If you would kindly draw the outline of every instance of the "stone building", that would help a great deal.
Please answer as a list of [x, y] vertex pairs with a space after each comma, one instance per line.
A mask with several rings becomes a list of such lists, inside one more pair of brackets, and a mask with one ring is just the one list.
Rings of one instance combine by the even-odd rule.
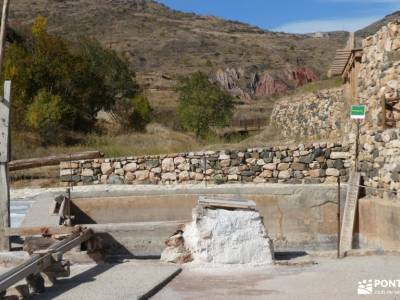
[[399, 84], [400, 68], [400, 22], [396, 21], [383, 26], [376, 34], [368, 37], [362, 42], [362, 48], [348, 49], [344, 49], [338, 50], [335, 60], [330, 71], [332, 75], [341, 75], [344, 81], [344, 98], [346, 110], [349, 111], [351, 105], [356, 104], [363, 104], [367, 106], [367, 113], [365, 125], [368, 129], [379, 130], [390, 128], [400, 128], [400, 88]]

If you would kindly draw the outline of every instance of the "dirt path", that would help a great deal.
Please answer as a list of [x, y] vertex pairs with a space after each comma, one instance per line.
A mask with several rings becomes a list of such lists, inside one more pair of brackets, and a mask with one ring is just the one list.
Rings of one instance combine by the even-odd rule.
[[[374, 279], [385, 280], [400, 280], [400, 256], [367, 256], [365, 257], [351, 257], [340, 260], [330, 259], [320, 259], [317, 265], [305, 266], [242, 267], [204, 268], [185, 267], [183, 272], [154, 297], [155, 300], [168, 299], [205, 299], [209, 300], [214, 299], [289, 299], [323, 300], [338, 299], [363, 299], [358, 293], [358, 281]], [[379, 286], [373, 289], [373, 294], [366, 297], [370, 299], [400, 299], [400, 286], [393, 288], [384, 288]], [[376, 294], [381, 292], [387, 295]]]

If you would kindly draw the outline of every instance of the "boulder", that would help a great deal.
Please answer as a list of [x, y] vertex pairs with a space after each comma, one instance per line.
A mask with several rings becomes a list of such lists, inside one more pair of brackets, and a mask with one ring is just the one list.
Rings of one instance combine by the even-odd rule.
[[101, 171], [103, 175], [108, 175], [112, 174], [112, 173], [114, 169], [111, 165], [112, 164], [105, 162], [107, 163], [102, 163], [101, 167]]
[[170, 172], [175, 170], [175, 166], [173, 158], [165, 158], [162, 162], [162, 171], [166, 172]]
[[133, 162], [131, 163], [129, 163], [124, 166], [124, 170], [127, 172], [135, 172], [138, 168], [137, 164]]
[[109, 176], [106, 181], [107, 184], [114, 185], [123, 184], [124, 182], [124, 180], [120, 177], [116, 175], [113, 174]]
[[134, 173], [136, 177], [136, 180], [139, 181], [145, 181], [149, 179], [149, 177], [150, 171], [148, 170], [139, 170]]

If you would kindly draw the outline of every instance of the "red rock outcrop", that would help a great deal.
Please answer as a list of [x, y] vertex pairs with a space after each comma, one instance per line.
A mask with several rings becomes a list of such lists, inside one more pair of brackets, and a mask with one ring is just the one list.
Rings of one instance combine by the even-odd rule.
[[318, 78], [314, 71], [308, 68], [304, 67], [293, 67], [295, 68], [290, 68], [287, 72], [287, 76], [290, 81], [293, 81], [295, 86], [301, 86], [314, 81], [318, 80]]
[[275, 79], [272, 75], [267, 72], [260, 77], [259, 77], [257, 73], [254, 77], [251, 85], [253, 94], [256, 97], [270, 96], [287, 91], [289, 88], [287, 85], [278, 79]]
[[267, 97], [283, 93], [291, 89], [314, 81], [318, 79], [314, 71], [308, 68], [289, 65], [288, 64], [284, 71], [279, 73], [266, 71], [260, 75], [254, 72], [250, 83], [244, 86], [246, 81], [244, 70], [240, 69], [228, 68], [224, 70], [219, 69], [211, 79], [231, 94], [245, 101], [250, 101], [252, 98]]

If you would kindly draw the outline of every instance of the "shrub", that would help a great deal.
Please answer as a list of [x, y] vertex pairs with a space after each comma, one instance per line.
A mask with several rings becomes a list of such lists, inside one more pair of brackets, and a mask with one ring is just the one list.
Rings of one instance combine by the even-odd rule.
[[122, 98], [117, 100], [112, 110], [112, 114], [113, 118], [121, 127], [124, 131], [128, 131], [130, 129], [134, 129], [138, 131], [143, 131], [148, 123], [150, 122], [152, 109], [148, 100], [143, 94], [141, 94], [131, 98]]
[[70, 127], [71, 118], [70, 118], [73, 113], [72, 109], [63, 103], [60, 96], [51, 94], [51, 93], [45, 90], [40, 90], [29, 107], [28, 109], [26, 118], [29, 125], [40, 134], [43, 144], [49, 144], [54, 143], [54, 139], [59, 139], [63, 129]]
[[131, 123], [133, 128], [140, 131], [143, 131], [148, 123], [150, 122], [152, 109], [148, 100], [144, 95], [138, 95], [133, 98], [133, 105], [134, 109], [133, 113], [131, 117]]

